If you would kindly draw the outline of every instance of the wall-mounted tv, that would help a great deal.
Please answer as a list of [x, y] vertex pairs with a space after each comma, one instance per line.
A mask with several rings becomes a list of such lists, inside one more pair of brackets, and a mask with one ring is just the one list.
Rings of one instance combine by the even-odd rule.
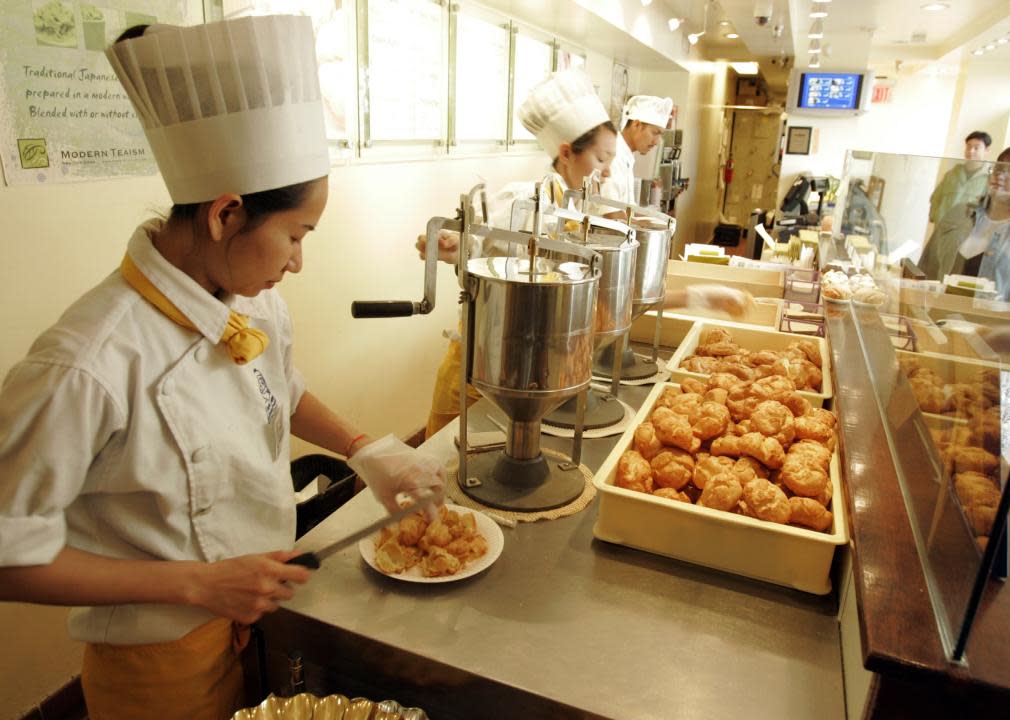
[[873, 85], [873, 75], [871, 71], [827, 70], [808, 70], [794, 69], [791, 74], [788, 92], [787, 112], [794, 114], [815, 115], [832, 115], [849, 116], [861, 114], [867, 110]]

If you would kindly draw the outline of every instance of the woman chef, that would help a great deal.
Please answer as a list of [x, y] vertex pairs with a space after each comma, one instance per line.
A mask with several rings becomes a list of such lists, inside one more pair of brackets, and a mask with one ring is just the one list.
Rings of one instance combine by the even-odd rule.
[[[585, 177], [596, 171], [605, 174], [615, 149], [616, 131], [586, 74], [579, 70], [567, 70], [554, 74], [534, 87], [518, 110], [519, 118], [525, 128], [534, 135], [550, 160], [543, 173], [535, 180], [510, 183], [489, 200], [490, 224], [495, 227], [509, 229], [514, 201], [532, 198], [536, 183], [546, 174], [551, 176], [551, 187], [546, 189], [554, 203], [559, 204], [566, 189], [581, 187]], [[460, 341], [457, 333], [451, 333], [448, 349], [437, 373], [426, 433], [429, 438], [459, 414]], [[439, 259], [453, 264], [457, 262], [458, 233], [446, 231], [439, 236]], [[420, 255], [424, 259], [426, 240], [422, 235], [416, 242]], [[481, 396], [468, 386], [468, 396], [471, 403]], [[532, 219], [528, 212], [520, 226], [528, 229]], [[474, 258], [483, 254], [480, 246], [469, 250]]]
[[[568, 70], [553, 74], [532, 89], [519, 110], [520, 120], [551, 159], [547, 172], [553, 174], [552, 194], [554, 202], [559, 203], [565, 189], [581, 187], [585, 177], [598, 170], [605, 179], [615, 152], [617, 133], [588, 76], [580, 70]], [[426, 430], [428, 438], [454, 419], [459, 413], [460, 340], [453, 333], [446, 354], [437, 372], [431, 409]], [[750, 299], [748, 294], [717, 286], [693, 286], [684, 291], [669, 291], [665, 302], [667, 307], [691, 305], [724, 309], [732, 313], [742, 313]], [[494, 227], [509, 227], [513, 202], [533, 196], [535, 182], [510, 183], [490, 201], [491, 223]], [[439, 260], [453, 264], [457, 263], [458, 233], [444, 232], [439, 235]], [[421, 235], [416, 245], [423, 260], [425, 252], [426, 239]], [[474, 402], [481, 396], [468, 385], [468, 402]], [[471, 248], [471, 256], [479, 256], [481, 248]]]
[[244, 625], [277, 608], [311, 573], [287, 563], [294, 538], [294, 501], [289, 465], [289, 433], [347, 456], [378, 497], [391, 509], [399, 492], [442, 484], [439, 463], [388, 437], [374, 442], [327, 409], [306, 387], [292, 360], [292, 329], [286, 306], [272, 286], [302, 267], [302, 239], [317, 225], [326, 203], [329, 166], [309, 18], [267, 15], [187, 28], [153, 26], [113, 45], [106, 53], [132, 101], [174, 203], [169, 219], [147, 221], [132, 234], [121, 267], [72, 305], [9, 373], [0, 392], [0, 599], [75, 606], [70, 619], [71, 636], [85, 642], [82, 683], [91, 718], [226, 718], [242, 703], [242, 677], [236, 654], [249, 633]]

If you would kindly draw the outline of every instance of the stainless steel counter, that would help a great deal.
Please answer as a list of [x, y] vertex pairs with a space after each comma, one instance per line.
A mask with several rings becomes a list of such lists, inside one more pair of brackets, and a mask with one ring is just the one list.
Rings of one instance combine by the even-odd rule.
[[[584, 511], [570, 518], [506, 528], [503, 554], [487, 571], [473, 578], [439, 585], [415, 585], [378, 574], [366, 565], [355, 548], [332, 556], [286, 607], [263, 623], [267, 638], [341, 664], [337, 675], [354, 673], [356, 660], [346, 654], [361, 654], [360, 668], [387, 675], [373, 682], [389, 696], [426, 706], [434, 720], [450, 717], [472, 718], [593, 717], [642, 720], [665, 718], [835, 719], [845, 717], [836, 598], [811, 596], [596, 540], [592, 532], [598, 498]], [[381, 513], [370, 493], [363, 492], [299, 542], [298, 549], [312, 549]], [[617, 439], [586, 440], [582, 461], [593, 470], [600, 465]], [[453, 454], [454, 423], [426, 443], [424, 447], [448, 460]], [[493, 430], [486, 413], [499, 413], [483, 399], [471, 409], [472, 430]], [[650, 387], [624, 387], [620, 397], [634, 407], [640, 405]], [[567, 451], [571, 441], [545, 437], [544, 446]]]

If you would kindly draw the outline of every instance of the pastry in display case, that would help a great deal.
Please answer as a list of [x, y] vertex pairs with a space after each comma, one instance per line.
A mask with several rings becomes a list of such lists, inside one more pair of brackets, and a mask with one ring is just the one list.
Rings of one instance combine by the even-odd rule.
[[[879, 442], [886, 445], [898, 481], [945, 651], [951, 660], [963, 659], [971, 626], [984, 594], [1000, 594], [1003, 585], [990, 582], [989, 577], [1005, 577], [1008, 562], [1005, 529], [1010, 387], [1007, 362], [1010, 349], [997, 340], [1010, 324], [1010, 304], [999, 299], [1007, 296], [1006, 273], [996, 267], [1004, 261], [1002, 226], [982, 223], [992, 213], [1010, 213], [1010, 204], [991, 181], [985, 198], [968, 201], [957, 211], [967, 219], [960, 234], [930, 233], [926, 208], [936, 180], [953, 162], [942, 158], [849, 152], [836, 215], [844, 216], [848, 200], [844, 189], [872, 177], [887, 186], [875, 216], [882, 240], [873, 264], [860, 269], [882, 295], [866, 303], [826, 305], [827, 336], [832, 345], [856, 349], [845, 356], [866, 370], [859, 388], [840, 388], [839, 395], [872, 392], [885, 430]], [[961, 263], [923, 277], [914, 264], [927, 242], [949, 244], [930, 248], [930, 256], [963, 258]], [[829, 288], [836, 276], [824, 273], [825, 296], [852, 294], [852, 274], [846, 272], [849, 287]], [[851, 261], [850, 249], [835, 241], [825, 254]], [[1010, 171], [997, 162], [982, 170], [994, 178]]]

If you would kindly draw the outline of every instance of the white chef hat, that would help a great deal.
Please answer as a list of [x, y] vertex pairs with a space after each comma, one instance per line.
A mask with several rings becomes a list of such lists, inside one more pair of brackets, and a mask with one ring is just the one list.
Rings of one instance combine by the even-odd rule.
[[635, 120], [662, 128], [666, 128], [673, 108], [673, 102], [671, 98], [665, 98], [643, 95], [637, 95], [630, 98], [625, 105], [623, 115], [625, 121]]
[[204, 202], [229, 192], [244, 194], [279, 188], [329, 175], [329, 160], [310, 18], [275, 15], [250, 17], [189, 27], [153, 25], [140, 37], [116, 43], [105, 52], [135, 108], [173, 201], [177, 204]]
[[573, 69], [555, 73], [532, 88], [519, 109], [519, 118], [525, 128], [534, 135], [542, 148], [554, 159], [558, 156], [561, 144], [574, 141], [593, 128], [610, 119], [590, 80], [583, 70]]

